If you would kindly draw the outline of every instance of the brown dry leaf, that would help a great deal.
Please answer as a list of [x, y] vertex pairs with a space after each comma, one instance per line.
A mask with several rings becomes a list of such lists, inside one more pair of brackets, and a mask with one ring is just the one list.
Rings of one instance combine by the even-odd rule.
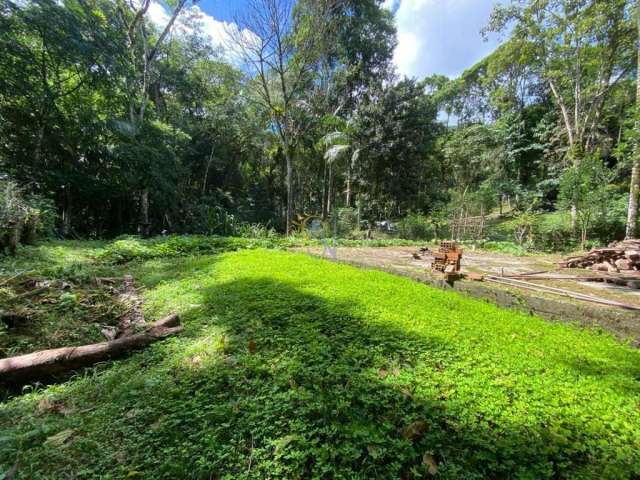
[[74, 433], [74, 429], [68, 429], [60, 432], [54, 435], [49, 437], [45, 440], [45, 444], [53, 446], [61, 446], [65, 444], [69, 443], [72, 438]]
[[409, 398], [411, 398], [414, 396], [408, 388], [401, 388], [400, 391], [403, 395]]
[[402, 436], [408, 440], [414, 440], [422, 436], [427, 429], [427, 423], [423, 421], [419, 420], [411, 423], [404, 428], [402, 432]]
[[296, 435], [287, 435], [283, 437], [282, 437], [275, 442], [275, 446], [274, 453], [277, 454], [286, 448], [287, 445], [293, 441], [294, 441], [299, 437]]
[[431, 475], [436, 475], [438, 468], [437, 463], [435, 459], [431, 454], [425, 453], [423, 457], [423, 463], [427, 469], [427, 472]]
[[66, 416], [71, 414], [71, 413], [75, 412], [75, 409], [66, 405], [60, 400], [54, 400], [52, 401], [48, 398], [44, 398], [40, 400], [37, 406], [37, 411], [39, 414], [48, 413], [56, 413], [61, 414]]
[[378, 371], [378, 374], [379, 378], [383, 379], [387, 377], [388, 375], [388, 373], [386, 369], [382, 368]]
[[164, 415], [162, 415], [156, 419], [150, 426], [151, 429], [154, 430], [154, 431], [159, 429], [162, 425], [167, 416]]
[[37, 411], [38, 413], [42, 413], [51, 411], [53, 405], [49, 400], [49, 399], [45, 397], [38, 402], [37, 407]]
[[255, 353], [257, 349], [257, 347], [256, 343], [252, 340], [251, 339], [248, 343], [248, 349], [250, 353]]
[[202, 363], [202, 358], [199, 356], [197, 355], [193, 357], [192, 356], [190, 360], [192, 364], [196, 366], [200, 366]]
[[126, 415], [125, 413], [125, 418], [129, 419], [134, 417], [138, 414], [138, 410], [134, 408], [130, 409], [132, 410], [127, 411]]

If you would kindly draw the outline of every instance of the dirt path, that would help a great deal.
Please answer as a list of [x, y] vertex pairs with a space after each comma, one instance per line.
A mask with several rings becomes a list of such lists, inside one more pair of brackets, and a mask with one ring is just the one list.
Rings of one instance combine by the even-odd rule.
[[[336, 251], [337, 260], [368, 267], [383, 269], [387, 271], [421, 277], [427, 274], [433, 257], [427, 254], [418, 259], [413, 256], [419, 250], [415, 247], [338, 247]], [[462, 265], [463, 272], [474, 272], [497, 275], [521, 274], [527, 272], [548, 270], [552, 271], [556, 269], [556, 262], [562, 258], [557, 255], [535, 255], [522, 257], [486, 251], [470, 251], [463, 252]], [[568, 280], [548, 280], [535, 282], [541, 284], [565, 289], [580, 293], [592, 295], [633, 305], [640, 306], [640, 291], [624, 287], [598, 282], [579, 282]], [[323, 256], [323, 248], [310, 247], [293, 249], [318, 256]], [[586, 274], [586, 270], [564, 269], [560, 273], [570, 275]]]

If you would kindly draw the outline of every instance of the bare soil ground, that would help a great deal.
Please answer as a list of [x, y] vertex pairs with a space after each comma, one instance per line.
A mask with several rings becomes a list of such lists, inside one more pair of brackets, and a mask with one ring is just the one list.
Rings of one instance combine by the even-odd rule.
[[[519, 274], [536, 271], [548, 271], [552, 273], [571, 275], [588, 275], [589, 271], [581, 269], [565, 269], [557, 270], [556, 264], [562, 257], [558, 255], [534, 255], [521, 257], [493, 252], [477, 250], [467, 250], [463, 252], [462, 271], [494, 275]], [[419, 277], [428, 275], [432, 257], [427, 254], [422, 254], [419, 260], [412, 255], [419, 252], [416, 247], [338, 247], [336, 251], [337, 260], [362, 266], [383, 269], [390, 272]], [[536, 283], [560, 288], [633, 305], [640, 306], [640, 290], [599, 282], [579, 282], [571, 280], [536, 280]], [[296, 248], [296, 251], [306, 252], [312, 255], [329, 257], [322, 247]]]

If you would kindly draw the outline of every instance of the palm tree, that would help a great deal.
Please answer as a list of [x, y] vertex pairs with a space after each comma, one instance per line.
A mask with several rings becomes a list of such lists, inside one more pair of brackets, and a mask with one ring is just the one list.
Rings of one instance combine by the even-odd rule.
[[346, 169], [345, 207], [350, 207], [351, 199], [351, 185], [353, 168], [358, 159], [361, 150], [355, 146], [355, 142], [349, 132], [349, 126], [347, 122], [343, 122], [343, 127], [342, 131], [336, 130], [325, 135], [320, 139], [319, 144], [325, 151], [324, 155], [325, 165], [325, 192], [326, 204], [323, 204], [323, 216], [325, 217], [331, 209], [331, 205], [333, 178], [333, 164], [339, 160], [344, 158], [348, 159]]

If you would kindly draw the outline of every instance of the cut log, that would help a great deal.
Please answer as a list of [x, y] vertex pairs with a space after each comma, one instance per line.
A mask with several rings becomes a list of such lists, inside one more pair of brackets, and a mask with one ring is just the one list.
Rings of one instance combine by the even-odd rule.
[[103, 361], [119, 357], [133, 350], [141, 348], [166, 337], [182, 331], [178, 315], [172, 314], [154, 323], [147, 329], [139, 333], [123, 337], [110, 341], [75, 347], [66, 347], [41, 351], [14, 357], [0, 359], [0, 383], [22, 383], [36, 379], [46, 379]]
[[596, 271], [603, 271], [607, 272], [609, 269], [610, 265], [605, 263], [594, 263], [590, 268], [591, 270]]
[[608, 272], [611, 273], [618, 273], [618, 270], [614, 264], [607, 260], [607, 261], [603, 262], [607, 265], [608, 265]]
[[631, 260], [621, 258], [615, 261], [615, 265], [618, 269], [623, 270], [632, 270], [633, 264]]
[[581, 256], [568, 257], [563, 261], [558, 263], [559, 268], [589, 268], [596, 271], [606, 271], [610, 273], [616, 273], [620, 270], [628, 271], [640, 269], [640, 240], [636, 239], [630, 239], [620, 242], [613, 242], [608, 247], [602, 248], [594, 248], [586, 254]]

